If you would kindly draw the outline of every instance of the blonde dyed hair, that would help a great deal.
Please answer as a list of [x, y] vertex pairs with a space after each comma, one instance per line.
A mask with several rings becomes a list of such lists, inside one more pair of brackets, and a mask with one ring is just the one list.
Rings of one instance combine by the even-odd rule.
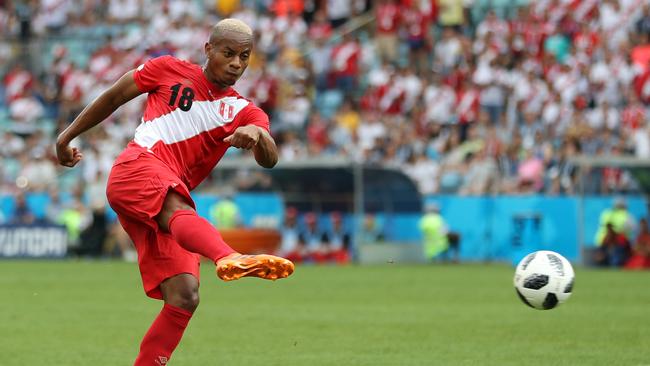
[[238, 19], [232, 18], [228, 18], [220, 21], [214, 26], [212, 32], [212, 36], [220, 35], [224, 32], [233, 32], [242, 33], [246, 35], [252, 36], [253, 32], [251, 28], [247, 24], [242, 21]]

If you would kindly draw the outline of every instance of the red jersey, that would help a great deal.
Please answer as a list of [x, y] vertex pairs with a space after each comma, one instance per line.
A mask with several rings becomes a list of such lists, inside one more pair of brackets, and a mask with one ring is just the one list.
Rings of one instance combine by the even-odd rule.
[[579, 31], [574, 35], [573, 42], [574, 45], [577, 50], [585, 52], [587, 55], [591, 56], [594, 50], [600, 42], [600, 38], [597, 32], [585, 32]]
[[334, 47], [331, 52], [332, 68], [336, 75], [345, 76], [357, 76], [359, 70], [359, 66], [358, 64], [361, 57], [361, 50], [358, 44], [353, 41], [349, 41], [338, 44]]
[[399, 23], [399, 8], [396, 4], [392, 3], [387, 3], [385, 4], [381, 4], [377, 7], [375, 17], [376, 15], [376, 27], [378, 33], [385, 34], [396, 34]]
[[269, 131], [269, 118], [264, 112], [231, 88], [220, 90], [205, 77], [201, 66], [180, 60], [170, 56], [163, 56], [151, 60], [138, 67], [134, 73], [134, 79], [140, 91], [148, 93], [144, 114], [141, 124], [136, 128], [134, 139], [117, 159], [115, 164], [137, 158], [144, 150], [152, 153], [169, 167], [187, 186], [191, 190], [203, 181], [222, 157], [230, 145], [222, 141], [240, 126], [251, 124], [259, 126]]
[[34, 79], [31, 73], [28, 71], [20, 69], [16, 69], [11, 71], [6, 75], [4, 79], [4, 83], [6, 90], [6, 97], [7, 102], [11, 102], [21, 97], [25, 91], [31, 89], [34, 83]]
[[637, 76], [634, 80], [634, 88], [640, 100], [645, 103], [650, 103], [650, 67], [641, 74]]
[[429, 20], [424, 13], [417, 9], [410, 8], [406, 8], [402, 10], [401, 19], [405, 25], [407, 32], [409, 40], [421, 40], [425, 38], [428, 30], [428, 22]]
[[459, 118], [458, 122], [462, 124], [473, 122], [477, 119], [479, 111], [479, 104], [480, 95], [477, 89], [471, 88], [472, 89], [460, 90], [457, 93], [457, 97], [456, 108]]
[[646, 119], [646, 115], [645, 108], [640, 104], [635, 105], [630, 105], [625, 108], [622, 113], [621, 118], [624, 126], [630, 129], [635, 130], [642, 126]]
[[329, 38], [332, 32], [332, 28], [329, 22], [315, 22], [310, 25], [308, 32], [309, 39], [325, 39]]

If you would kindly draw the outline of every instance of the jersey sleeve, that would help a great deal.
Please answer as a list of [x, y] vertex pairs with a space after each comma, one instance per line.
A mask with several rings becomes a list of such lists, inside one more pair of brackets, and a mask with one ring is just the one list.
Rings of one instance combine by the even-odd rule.
[[262, 110], [258, 107], [251, 103], [242, 111], [243, 125], [255, 125], [263, 128], [268, 132], [270, 132], [270, 123], [268, 115]]
[[135, 71], [133, 75], [135, 81], [138, 87], [141, 92], [149, 92], [156, 90], [164, 76], [166, 71], [174, 58], [170, 56], [162, 56], [150, 60], [139, 66]]

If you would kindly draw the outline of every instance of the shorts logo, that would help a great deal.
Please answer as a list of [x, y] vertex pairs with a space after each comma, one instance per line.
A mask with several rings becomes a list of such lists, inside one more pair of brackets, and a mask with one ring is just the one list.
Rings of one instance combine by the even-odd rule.
[[167, 364], [168, 360], [168, 358], [163, 356], [158, 356], [158, 359], [156, 361], [157, 364], [162, 366]]
[[233, 120], [234, 119], [234, 115], [235, 107], [232, 105], [227, 103], [222, 100], [219, 103], [218, 111], [219, 115], [223, 118], [224, 122], [229, 122]]

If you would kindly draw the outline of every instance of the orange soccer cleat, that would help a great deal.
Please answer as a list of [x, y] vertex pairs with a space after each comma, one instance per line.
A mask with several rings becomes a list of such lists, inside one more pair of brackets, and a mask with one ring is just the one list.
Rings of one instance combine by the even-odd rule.
[[273, 280], [285, 278], [292, 274], [294, 270], [294, 264], [287, 259], [271, 255], [262, 254], [260, 255], [245, 255], [238, 253], [233, 253], [216, 261], [216, 267], [217, 276], [224, 281], [229, 281], [236, 280], [243, 277], [257, 277], [265, 279]]

